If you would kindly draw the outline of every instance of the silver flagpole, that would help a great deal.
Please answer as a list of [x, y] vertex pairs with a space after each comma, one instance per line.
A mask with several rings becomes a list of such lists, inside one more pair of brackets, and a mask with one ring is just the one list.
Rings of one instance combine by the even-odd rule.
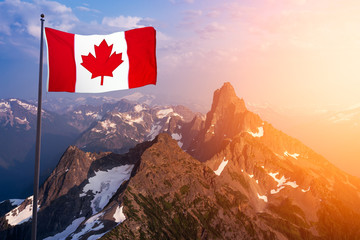
[[34, 180], [33, 193], [34, 191], [33, 199], [33, 203], [32, 226], [32, 232], [31, 239], [36, 240], [37, 230], [37, 204], [38, 200], [39, 180], [40, 163], [41, 135], [41, 121], [42, 99], [42, 89], [43, 55], [43, 31], [45, 18], [44, 14], [41, 14], [41, 29], [40, 50], [39, 77], [38, 94], [38, 98], [37, 121], [36, 143], [35, 156], [35, 161]]

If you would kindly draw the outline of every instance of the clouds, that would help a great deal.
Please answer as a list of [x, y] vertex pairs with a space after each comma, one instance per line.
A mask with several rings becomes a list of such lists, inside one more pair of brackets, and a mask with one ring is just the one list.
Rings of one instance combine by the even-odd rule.
[[57, 2], [51, 1], [39, 0], [32, 2], [26, 2], [18, 0], [15, 1], [7, 0], [1, 4], [1, 17], [2, 15], [1, 23], [0, 32], [4, 33], [9, 36], [24, 33], [26, 33], [34, 37], [39, 38], [40, 13], [46, 12], [48, 16], [46, 16], [47, 25], [57, 28], [66, 30], [70, 30], [78, 20], [76, 16], [73, 14], [72, 10], [64, 5]]
[[[99, 24], [96, 20], [91, 22], [90, 24], [82, 21], [77, 17], [72, 8], [55, 1], [41, 0], [35, 0], [32, 2], [27, 2], [19, 0], [7, 0], [4, 2], [0, 3], [0, 34], [10, 36], [14, 39], [28, 37], [29, 35], [36, 38], [39, 38], [40, 32], [40, 24], [39, 17], [40, 13], [46, 13], [45, 19], [46, 23], [46, 26], [70, 32], [83, 29], [84, 25], [89, 25], [85, 28], [89, 31], [92, 29], [97, 30], [103, 28], [102, 32], [104, 32], [116, 29], [121, 30], [143, 27], [150, 24], [153, 20], [150, 18], [146, 18], [135, 16], [123, 16], [123, 15], [112, 17], [104, 16]], [[99, 10], [85, 6], [77, 6], [73, 8], [83, 12], [101, 13]], [[91, 31], [86, 34], [93, 34]]]
[[196, 31], [201, 37], [206, 39], [209, 38], [215, 38], [215, 34], [217, 34], [226, 30], [226, 28], [225, 26], [220, 24], [217, 22], [211, 22], [204, 27], [196, 30]]
[[[57, 1], [41, 0], [35, 0], [30, 2], [19, 0], [7, 0], [0, 3], [0, 35], [1, 45], [9, 44], [15, 46], [19, 49], [22, 49], [31, 55], [37, 56], [36, 51], [38, 44], [38, 40], [40, 37], [40, 14], [45, 12], [45, 26], [61, 30], [62, 31], [84, 34], [107, 34], [116, 31], [121, 31], [133, 28], [143, 27], [152, 23], [154, 19], [134, 16], [119, 16], [113, 17], [103, 16], [99, 23], [96, 19], [90, 23], [79, 19], [73, 10], [74, 9], [78, 10], [78, 13], [83, 12], [85, 13], [100, 14], [100, 11], [87, 5], [70, 7]], [[161, 34], [164, 40], [166, 38], [166, 34]]]
[[92, 9], [88, 7], [84, 6], [78, 6], [75, 8], [81, 11], [87, 12], [100, 13], [100, 11], [96, 9]]
[[143, 27], [145, 26], [141, 24], [144, 19], [140, 17], [124, 16], [119, 16], [117, 17], [104, 17], [102, 21], [102, 24], [105, 25], [112, 27], [126, 29], [138, 28]]
[[204, 11], [200, 10], [189, 9], [185, 11], [184, 10], [184, 14], [185, 14], [187, 18], [190, 18], [198, 16], [202, 16], [203, 12]]

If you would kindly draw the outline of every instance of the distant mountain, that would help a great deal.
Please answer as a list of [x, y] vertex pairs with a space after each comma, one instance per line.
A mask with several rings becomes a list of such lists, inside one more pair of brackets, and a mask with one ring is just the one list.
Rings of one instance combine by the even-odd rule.
[[[24, 197], [29, 194], [32, 190], [33, 169], [35, 152], [35, 139], [37, 110], [37, 106], [23, 100], [17, 99], [1, 99], [0, 104], [0, 187], [2, 190], [0, 193], [0, 199], [18, 197]], [[49, 169], [53, 169], [61, 155], [70, 143], [77, 138], [79, 131], [68, 124], [65, 118], [55, 113], [43, 110], [42, 115], [42, 151], [41, 156], [42, 160], [42, 173], [44, 173]]]
[[[182, 121], [189, 121], [196, 115], [191, 111], [183, 106], [151, 107], [145, 104], [140, 104], [130, 101], [125, 98], [117, 102], [112, 98], [103, 97], [103, 98], [78, 99], [76, 106], [71, 106], [71, 110], [61, 114], [43, 110], [42, 119], [42, 153], [41, 158], [42, 182], [50, 174], [64, 150], [71, 144], [77, 143], [82, 149], [90, 151], [111, 151], [119, 153], [124, 153], [137, 144], [147, 140], [151, 140], [159, 133], [167, 130], [165, 125], [170, 121], [171, 117], [179, 116]], [[0, 104], [0, 185], [3, 190], [0, 194], [0, 199], [19, 197], [23, 198], [32, 191], [32, 186], [35, 144], [35, 133], [37, 106], [23, 100], [15, 99], [1, 99]], [[81, 102], [91, 103], [94, 99], [103, 104], [85, 105], [77, 105]], [[143, 121], [132, 124], [131, 116]], [[68, 101], [60, 98], [57, 104], [61, 105]], [[116, 131], [112, 128], [117, 124]], [[111, 128], [111, 134], [106, 128]], [[135, 96], [129, 96], [130, 100]], [[145, 98], [141, 95], [136, 97]]]
[[[100, 106], [106, 103], [115, 103], [121, 100], [123, 98], [119, 97], [97, 96], [93, 96], [89, 97], [83, 97], [53, 98], [47, 98], [42, 101], [42, 105], [43, 109], [50, 110], [56, 112], [60, 114], [64, 114], [68, 112], [72, 111], [78, 107], [84, 105], [90, 105], [96, 107]], [[31, 100], [30, 102], [34, 104], [37, 104], [37, 100]]]
[[[118, 153], [124, 153], [137, 144], [145, 141], [152, 140], [160, 133], [169, 131], [169, 124], [173, 119], [177, 119], [183, 123], [189, 122], [197, 115], [185, 107], [181, 106], [148, 107], [148, 105], [131, 103], [125, 99], [117, 103], [118, 107], [113, 106], [110, 108], [104, 105], [96, 113], [103, 116], [100, 120], [95, 122], [91, 127], [86, 130], [76, 142], [76, 145], [83, 150], [88, 151], [110, 151]], [[71, 116], [76, 119], [79, 115], [83, 120], [88, 114], [91, 118], [93, 111], [79, 110], [75, 110]], [[71, 121], [76, 124], [77, 120]], [[198, 114], [199, 118], [202, 115]]]
[[[79, 107], [84, 105], [96, 107], [100, 106], [104, 104], [113, 104], [118, 102], [122, 100], [126, 100], [130, 102], [139, 104], [143, 104], [147, 105], [151, 107], [173, 105], [173, 106], [180, 105], [185, 106], [195, 112], [200, 112], [202, 113], [207, 111], [207, 104], [204, 104], [201, 98], [196, 97], [196, 95], [194, 99], [189, 98], [183, 99], [180, 94], [175, 99], [173, 95], [161, 94], [152, 94], [142, 93], [138, 91], [134, 93], [132, 89], [129, 91], [117, 91], [113, 93], [108, 93], [105, 95], [102, 94], [96, 95], [79, 94], [75, 95], [68, 95], [68, 97], [47, 97], [43, 99], [42, 104], [43, 109], [50, 111], [55, 112], [62, 115], [75, 110]], [[32, 104], [37, 105], [37, 100], [32, 99], [27, 101]], [[129, 92], [133, 92], [130, 95]]]
[[118, 112], [122, 112], [131, 110], [135, 104], [135, 103], [129, 101], [125, 99], [120, 100], [114, 103], [106, 103], [99, 105], [90, 105], [86, 104], [84, 105], [80, 105], [69, 111], [64, 114], [64, 115], [67, 120], [68, 124], [76, 128], [80, 131], [83, 132], [87, 130], [98, 121], [100, 121], [107, 113], [111, 111]]
[[[230, 84], [226, 82], [223, 87], [215, 91], [212, 106], [205, 119], [195, 115], [191, 121], [183, 121], [180, 116], [168, 116], [170, 109], [155, 110], [155, 123], [163, 116], [167, 116], [164, 127], [164, 131], [151, 141], [138, 144], [127, 153], [121, 154], [107, 152], [97, 153], [84, 152], [75, 146], [69, 147], [50, 176], [40, 188], [39, 206], [39, 239], [238, 239], [360, 239], [360, 179], [341, 171], [321, 156], [299, 141], [278, 130], [247, 109], [243, 100], [238, 98]], [[30, 234], [32, 197], [28, 197], [19, 206], [8, 212], [0, 218], [0, 239], [28, 239]], [[114, 112], [108, 112], [100, 122], [109, 127], [105, 130], [99, 122], [93, 129], [108, 131], [105, 136], [118, 132], [117, 126], [125, 123], [138, 129], [139, 118], [154, 117], [148, 111], [133, 111], [120, 114], [122, 121], [116, 123]]]

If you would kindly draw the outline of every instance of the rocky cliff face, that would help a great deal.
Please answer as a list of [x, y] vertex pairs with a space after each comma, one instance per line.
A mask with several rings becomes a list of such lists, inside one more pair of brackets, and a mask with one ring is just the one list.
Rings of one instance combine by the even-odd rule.
[[233, 88], [230, 83], [225, 83], [222, 88], [215, 91], [211, 109], [207, 114], [204, 126], [191, 144], [191, 149], [187, 149], [189, 153], [201, 161], [205, 161], [209, 159], [226, 145], [230, 139], [241, 132], [249, 131], [258, 132], [257, 126], [261, 126], [262, 121], [259, 116], [247, 110], [243, 100], [237, 97]]

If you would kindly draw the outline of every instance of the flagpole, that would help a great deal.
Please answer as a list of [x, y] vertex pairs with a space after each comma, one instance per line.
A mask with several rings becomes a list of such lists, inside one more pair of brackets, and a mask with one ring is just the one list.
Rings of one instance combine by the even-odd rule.
[[41, 28], [40, 49], [40, 53], [39, 74], [38, 97], [37, 121], [36, 143], [35, 156], [35, 168], [34, 172], [33, 201], [32, 225], [32, 230], [31, 239], [36, 240], [37, 230], [37, 206], [38, 198], [39, 182], [40, 160], [41, 138], [41, 121], [42, 99], [42, 83], [43, 61], [43, 31], [45, 18], [44, 14], [41, 14]]

